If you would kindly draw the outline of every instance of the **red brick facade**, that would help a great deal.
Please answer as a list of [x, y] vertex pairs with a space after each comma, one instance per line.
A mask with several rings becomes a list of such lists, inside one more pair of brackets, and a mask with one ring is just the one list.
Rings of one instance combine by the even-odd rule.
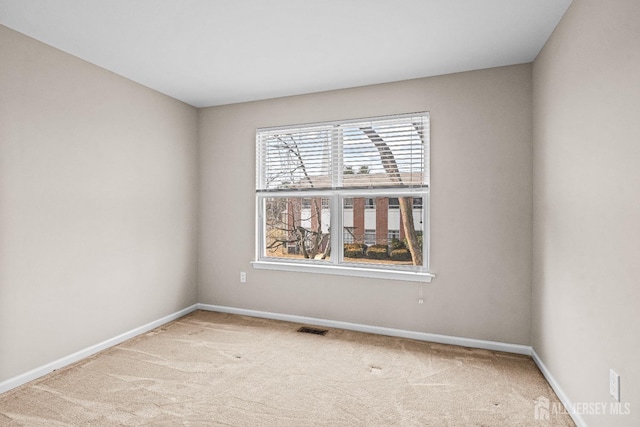
[[365, 235], [365, 217], [364, 213], [365, 207], [365, 198], [353, 198], [353, 227], [354, 241], [358, 243], [363, 243]]
[[376, 215], [376, 244], [388, 245], [388, 223], [389, 201], [388, 197], [380, 197], [375, 199]]

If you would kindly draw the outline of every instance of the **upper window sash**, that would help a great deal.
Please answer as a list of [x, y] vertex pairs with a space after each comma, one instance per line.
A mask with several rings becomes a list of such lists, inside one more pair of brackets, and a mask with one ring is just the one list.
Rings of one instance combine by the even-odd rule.
[[306, 191], [349, 188], [426, 188], [429, 184], [429, 113], [415, 113], [413, 114], [278, 128], [263, 128], [257, 130], [257, 177], [256, 188], [258, 192], [302, 190]]

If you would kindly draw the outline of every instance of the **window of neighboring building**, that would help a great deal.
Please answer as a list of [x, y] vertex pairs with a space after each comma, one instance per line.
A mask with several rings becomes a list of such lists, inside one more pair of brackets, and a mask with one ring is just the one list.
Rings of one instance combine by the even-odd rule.
[[257, 134], [257, 249], [255, 267], [322, 272], [427, 281], [432, 277], [428, 271], [429, 113], [415, 114], [280, 128], [258, 129]]
[[354, 243], [355, 241], [355, 236], [353, 233], [353, 227], [349, 227], [352, 229], [345, 227], [343, 231], [343, 243], [347, 244], [348, 243]]
[[366, 229], [364, 233], [364, 241], [365, 245], [369, 246], [377, 244], [376, 243], [376, 230], [374, 229]]

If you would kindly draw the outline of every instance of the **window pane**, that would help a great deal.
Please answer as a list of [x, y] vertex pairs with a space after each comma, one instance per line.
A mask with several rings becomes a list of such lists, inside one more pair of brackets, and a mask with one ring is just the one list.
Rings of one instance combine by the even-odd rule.
[[257, 156], [258, 174], [257, 189], [268, 190], [323, 188], [331, 188], [331, 143], [332, 127], [324, 125], [297, 129], [287, 129], [258, 132], [258, 152]]
[[429, 143], [429, 118], [427, 114], [410, 117], [390, 117], [343, 124], [339, 128], [342, 139], [342, 153], [343, 187], [357, 187], [370, 188], [380, 186], [418, 187], [428, 184], [428, 163], [426, 155]]
[[257, 130], [257, 190], [268, 191], [291, 189], [369, 188], [382, 187], [428, 187], [429, 113], [417, 113], [409, 115], [381, 117], [354, 121], [313, 124], [293, 127], [262, 129]]
[[326, 260], [330, 259], [330, 204], [328, 198], [316, 197], [268, 197], [264, 199], [265, 213], [264, 219], [265, 241], [264, 255], [268, 257]]
[[423, 221], [423, 197], [402, 197], [398, 198], [380, 197], [375, 198], [356, 197], [343, 199], [343, 234], [344, 262], [370, 263], [385, 265], [423, 265], [422, 247]]

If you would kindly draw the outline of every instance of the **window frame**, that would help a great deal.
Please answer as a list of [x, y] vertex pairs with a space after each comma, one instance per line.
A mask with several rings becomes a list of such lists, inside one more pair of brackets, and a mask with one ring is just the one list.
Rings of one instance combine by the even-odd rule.
[[[251, 263], [253, 268], [260, 269], [331, 274], [420, 282], [430, 282], [434, 276], [429, 270], [430, 248], [430, 217], [429, 213], [430, 201], [430, 183], [420, 187], [372, 188], [336, 188], [312, 190], [308, 189], [300, 190], [256, 191], [256, 209], [255, 258]], [[423, 266], [385, 264], [379, 263], [361, 263], [344, 260], [343, 244], [344, 238], [343, 218], [345, 209], [352, 209], [353, 205], [345, 206], [344, 199], [358, 197], [370, 198], [381, 197], [397, 198], [409, 196], [422, 198], [423, 262]], [[300, 197], [309, 198], [320, 197], [329, 199], [331, 247], [331, 254], [328, 260], [310, 259], [295, 259], [266, 255], [265, 199]], [[381, 120], [421, 114], [429, 116], [427, 112], [419, 113], [330, 122], [338, 126], [361, 120]], [[424, 155], [426, 181], [428, 182], [429, 171], [430, 145], [427, 145]], [[282, 127], [277, 129], [294, 129], [325, 124], [326, 123]], [[261, 179], [258, 175], [257, 180]]]

